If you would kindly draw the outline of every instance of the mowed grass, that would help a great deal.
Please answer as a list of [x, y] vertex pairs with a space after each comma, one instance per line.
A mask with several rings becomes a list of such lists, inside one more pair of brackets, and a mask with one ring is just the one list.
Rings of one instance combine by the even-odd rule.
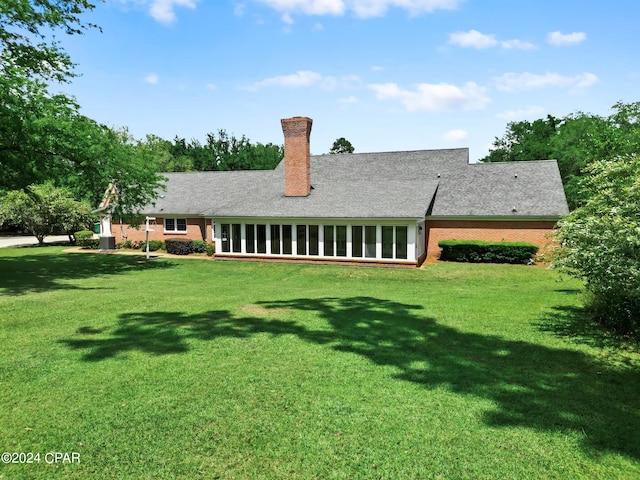
[[[414, 270], [159, 259], [146, 261], [140, 256], [65, 253], [61, 247], [0, 249], [0, 451], [41, 453], [41, 463], [0, 465], [0, 478], [265, 479], [423, 479], [640, 478], [640, 358], [637, 345], [621, 345], [584, 321], [580, 310], [581, 284], [542, 267], [441, 263]], [[78, 452], [81, 463], [45, 463], [45, 452]]]

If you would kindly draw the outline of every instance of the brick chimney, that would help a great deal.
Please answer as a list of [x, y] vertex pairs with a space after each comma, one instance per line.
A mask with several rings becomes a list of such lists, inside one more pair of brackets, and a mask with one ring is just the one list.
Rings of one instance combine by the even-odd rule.
[[300, 197], [309, 195], [311, 186], [310, 181], [310, 136], [312, 125], [312, 119], [305, 117], [294, 117], [281, 120], [282, 127], [285, 139], [284, 146], [285, 193], [285, 196], [289, 196]]

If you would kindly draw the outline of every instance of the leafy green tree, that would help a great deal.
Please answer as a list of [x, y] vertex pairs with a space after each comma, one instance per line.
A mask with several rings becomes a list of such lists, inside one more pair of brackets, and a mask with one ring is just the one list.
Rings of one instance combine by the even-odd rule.
[[488, 156], [482, 159], [483, 162], [502, 162], [528, 160], [535, 160], [552, 158], [553, 153], [551, 145], [551, 139], [556, 135], [558, 126], [561, 120], [548, 114], [547, 119], [539, 119], [532, 122], [526, 121], [512, 122], [507, 125], [507, 130], [502, 138], [495, 138], [494, 143], [494, 149], [491, 150]]
[[354, 148], [352, 144], [348, 140], [343, 137], [339, 137], [341, 138], [336, 139], [333, 144], [328, 154], [333, 154], [352, 153], [354, 152]]
[[69, 34], [79, 34], [94, 25], [82, 23], [80, 16], [83, 12], [93, 9], [94, 5], [85, 0], [4, 0], [0, 5], [0, 172], [0, 191], [26, 189], [29, 185], [50, 182], [55, 186], [68, 188], [77, 198], [87, 200], [96, 206], [108, 184], [114, 180], [121, 192], [118, 207], [122, 212], [131, 212], [153, 200], [161, 181], [154, 164], [148, 165], [135, 149], [134, 143], [128, 132], [109, 128], [81, 115], [75, 100], [61, 93], [51, 93], [46, 81], [65, 82], [74, 76], [73, 63], [52, 36], [59, 31]]
[[72, 193], [67, 189], [55, 187], [50, 183], [29, 186], [26, 191], [22, 190], [14, 190], [7, 193], [0, 204], [0, 217], [22, 227], [26, 231], [35, 236], [41, 246], [46, 236], [64, 232], [72, 239], [74, 232], [89, 228], [95, 217], [92, 213], [92, 207], [86, 202], [79, 202], [74, 199]]
[[579, 112], [558, 118], [549, 115], [546, 119], [539, 119], [532, 122], [525, 121], [509, 123], [503, 137], [494, 139], [494, 149], [480, 161], [491, 162], [548, 159], [557, 160], [570, 208], [575, 209], [588, 199], [583, 196], [587, 193], [578, 186], [585, 167], [594, 161], [611, 159], [640, 152], [640, 102], [628, 103], [618, 102], [613, 107], [613, 114], [605, 117]]
[[219, 130], [217, 134], [207, 133], [204, 144], [196, 139], [187, 141], [183, 138], [176, 136], [172, 143], [154, 136], [147, 136], [147, 139], [139, 144], [139, 148], [148, 155], [156, 159], [154, 163], [159, 165], [160, 171], [170, 172], [193, 171], [274, 169], [283, 158], [284, 151], [282, 146], [271, 144], [252, 143], [245, 135], [239, 138], [229, 134], [224, 130]]
[[561, 221], [557, 238], [563, 246], [554, 264], [557, 268], [567, 269], [572, 275], [584, 279], [589, 293], [588, 309], [595, 319], [619, 332], [640, 334], [640, 154], [609, 160], [597, 161], [587, 167], [580, 185], [585, 194], [586, 202]]
[[57, 186], [69, 188], [79, 199], [84, 199], [97, 206], [105, 189], [111, 181], [116, 183], [121, 195], [117, 208], [124, 213], [130, 213], [153, 200], [162, 179], [157, 173], [157, 166], [137, 151], [134, 140], [125, 129], [118, 130], [107, 127], [79, 114], [79, 105], [64, 94], [49, 95], [45, 83], [17, 74], [0, 76], [0, 165], [4, 174], [0, 177], [0, 190], [24, 189], [29, 185], [42, 183], [48, 181]]
[[221, 129], [218, 132], [217, 136], [211, 133], [207, 134], [204, 147], [210, 152], [208, 163], [204, 169], [209, 170], [256, 170], [271, 169], [275, 168], [282, 159], [284, 155], [283, 147], [272, 144], [262, 144], [258, 143], [254, 144], [243, 134], [239, 139], [233, 135], [229, 136], [226, 131]]
[[[188, 155], [184, 154], [174, 155], [176, 147], [172, 142], [155, 135], [148, 134], [145, 139], [137, 142], [136, 148], [139, 155], [143, 158], [146, 163], [155, 165], [159, 172], [186, 172], [194, 170], [192, 160]], [[185, 139], [177, 139], [183, 142]], [[186, 152], [186, 144], [184, 149]]]
[[37, 77], [63, 82], [74, 76], [73, 69], [74, 65], [67, 53], [62, 50], [54, 35], [58, 30], [70, 35], [80, 34], [88, 28], [92, 28], [96, 25], [81, 22], [81, 14], [94, 9], [95, 5], [86, 0], [1, 0], [0, 5], [0, 67], [11, 65], [22, 70], [27, 77]]

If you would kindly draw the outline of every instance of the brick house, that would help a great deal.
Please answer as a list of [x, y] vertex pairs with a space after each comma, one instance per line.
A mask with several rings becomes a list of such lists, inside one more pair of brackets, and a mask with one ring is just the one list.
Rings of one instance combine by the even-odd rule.
[[[337, 262], [378, 264], [400, 266], [418, 266], [428, 258], [436, 259], [439, 255], [438, 241], [445, 239], [465, 239], [531, 242], [544, 248], [557, 221], [568, 209], [556, 160], [482, 164], [469, 164], [467, 148], [398, 152], [326, 155], [310, 155], [311, 118], [295, 117], [282, 120], [285, 143], [285, 159], [272, 171], [221, 171], [163, 174], [168, 178], [167, 189], [158, 198], [155, 204], [144, 209], [143, 214], [156, 217], [156, 226], [149, 238], [161, 240], [177, 236], [216, 241], [216, 259], [285, 259], [303, 262]], [[127, 239], [144, 239], [145, 232], [116, 221], [111, 229], [118, 242]]]

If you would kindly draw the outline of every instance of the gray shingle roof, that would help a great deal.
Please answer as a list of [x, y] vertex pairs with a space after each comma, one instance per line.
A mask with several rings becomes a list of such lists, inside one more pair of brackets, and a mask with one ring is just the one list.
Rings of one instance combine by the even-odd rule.
[[143, 213], [158, 215], [186, 215], [216, 217], [381, 218], [423, 218], [433, 200], [431, 215], [447, 217], [481, 216], [486, 217], [557, 217], [568, 212], [556, 161], [542, 161], [484, 164], [468, 164], [468, 149], [415, 151], [311, 156], [311, 183], [313, 188], [309, 197], [284, 197], [283, 162], [271, 171], [200, 172], [194, 173], [167, 173], [167, 190], [161, 194], [154, 207], [145, 208]]
[[433, 216], [479, 216], [500, 217], [504, 216], [545, 217], [555, 217], [569, 213], [559, 172], [556, 161], [529, 161], [502, 163], [472, 164], [452, 175], [447, 174], [442, 176], [431, 214]]

